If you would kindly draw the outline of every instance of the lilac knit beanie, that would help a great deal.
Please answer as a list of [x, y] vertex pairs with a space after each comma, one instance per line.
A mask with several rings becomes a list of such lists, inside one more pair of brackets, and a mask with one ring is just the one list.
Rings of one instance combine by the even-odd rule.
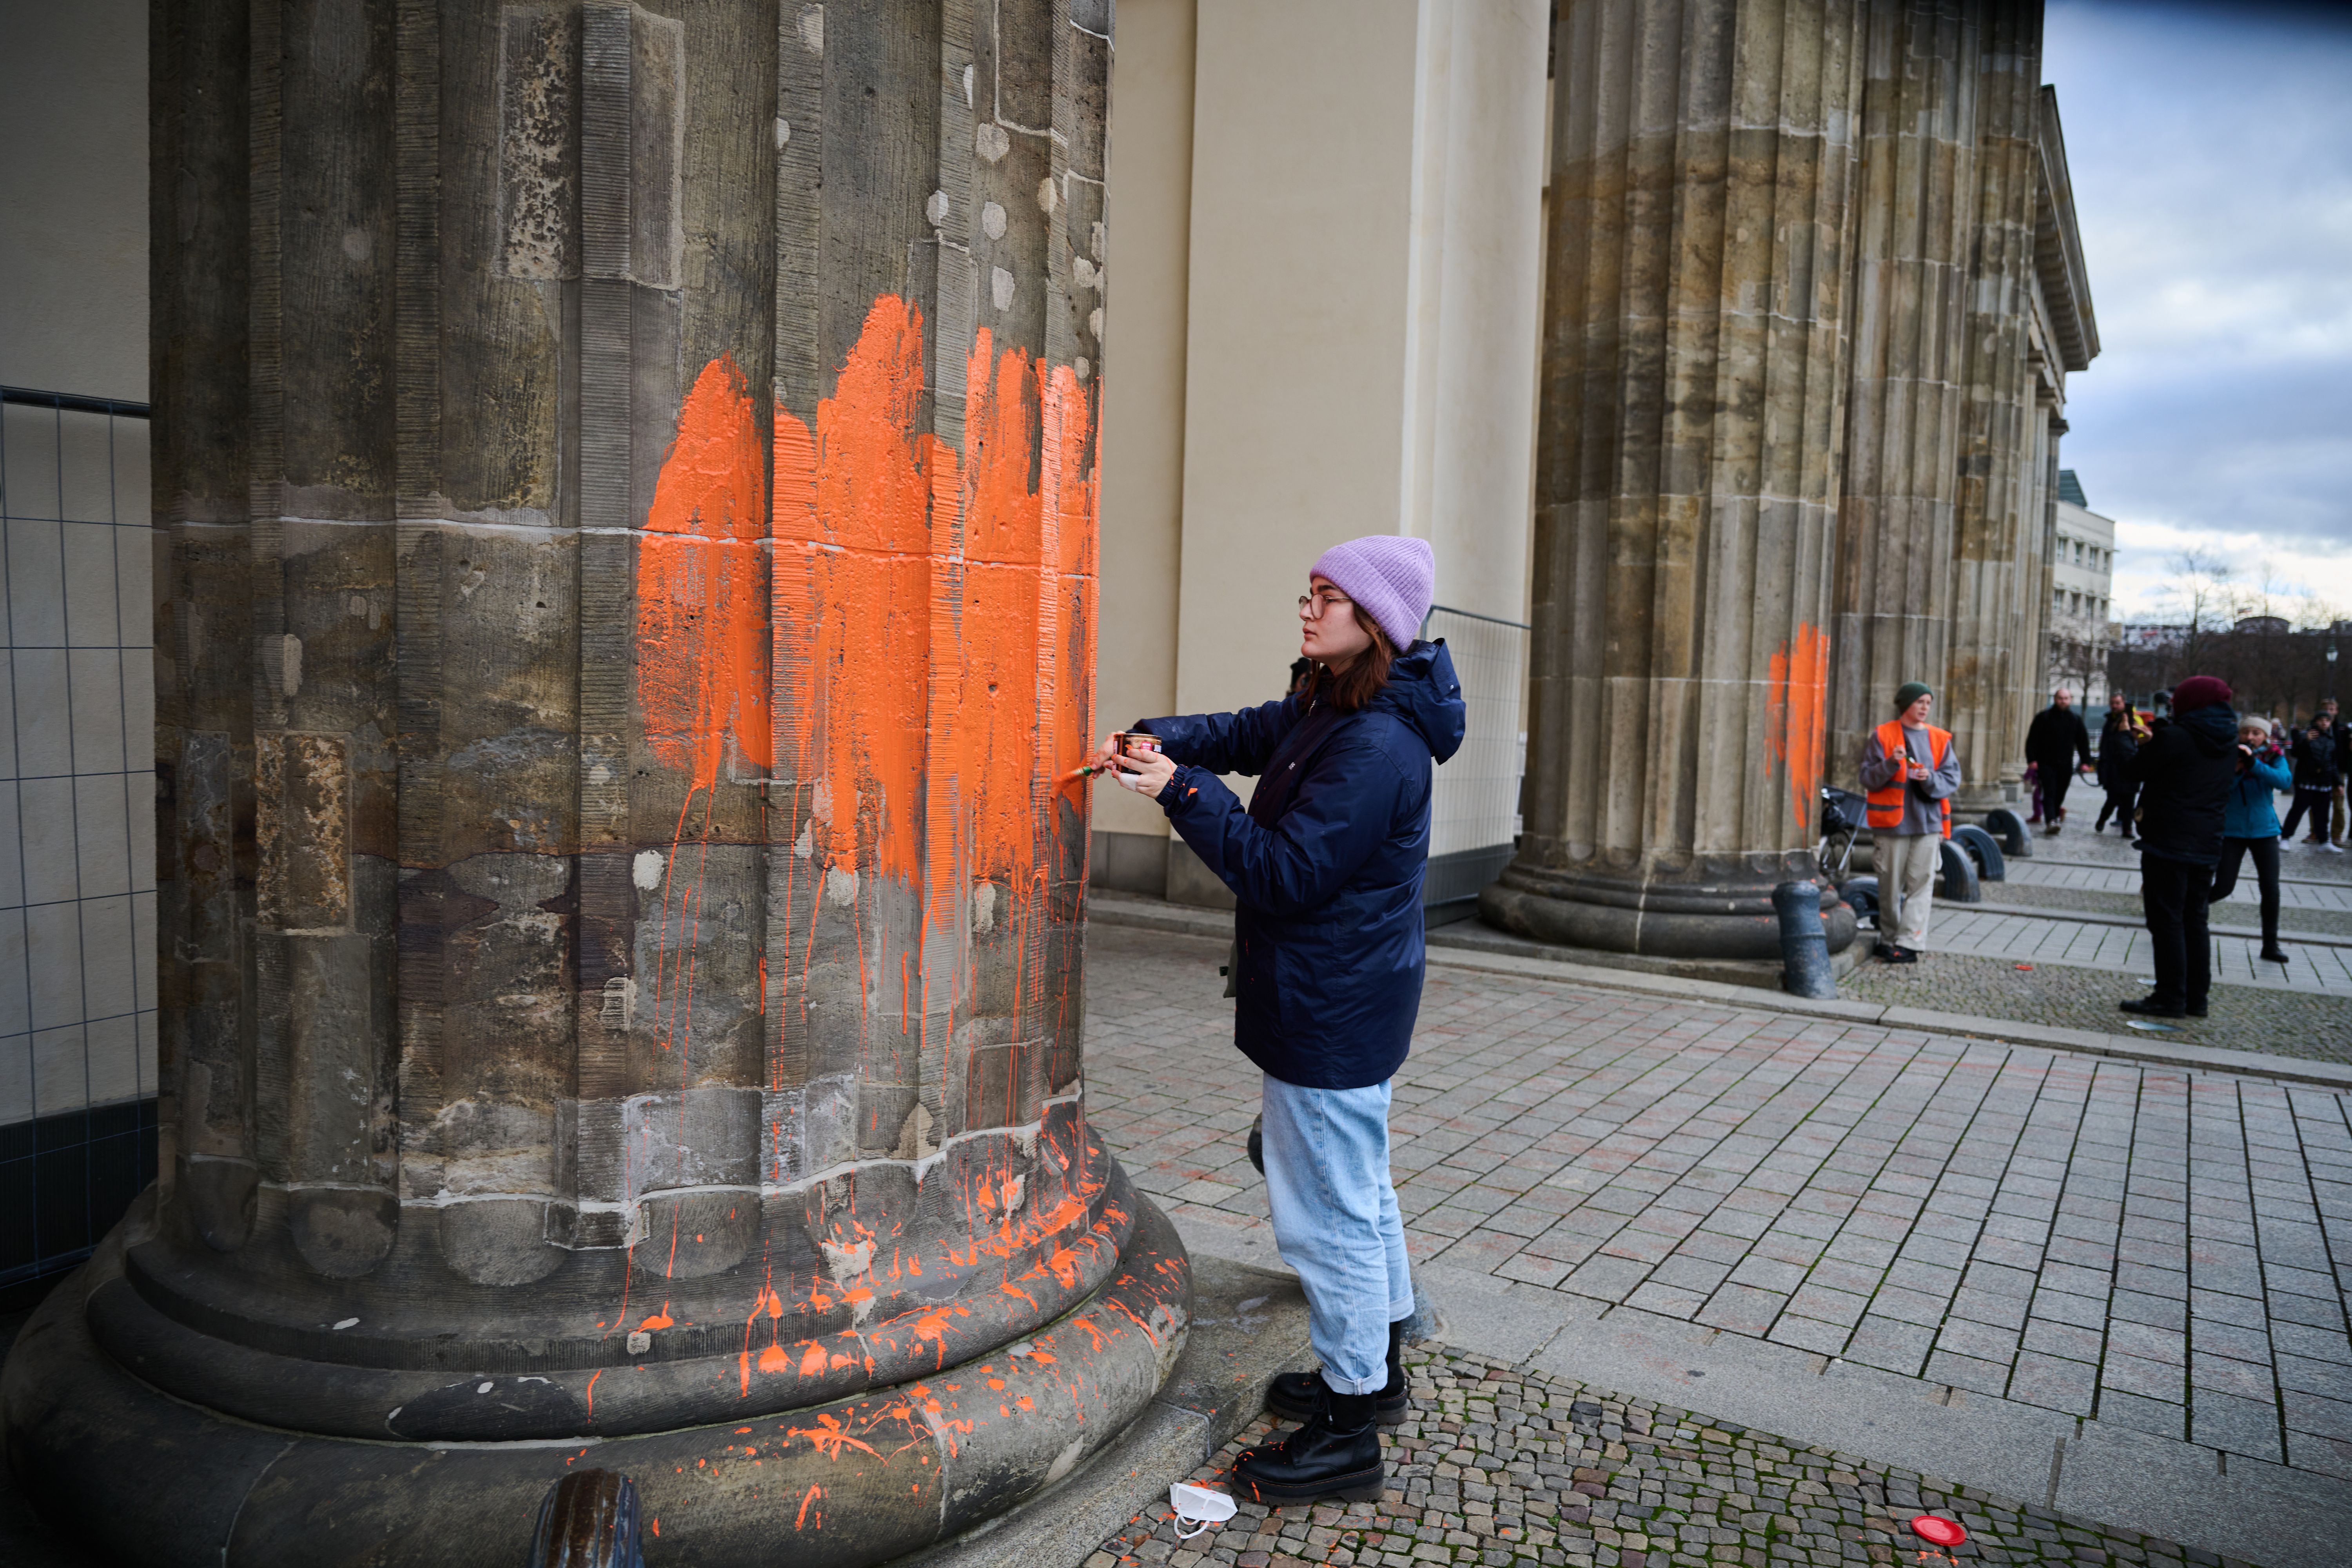
[[1432, 547], [1423, 539], [1391, 535], [1370, 535], [1333, 546], [1317, 561], [1309, 575], [1324, 577], [1355, 601], [1381, 627], [1399, 652], [1412, 647], [1433, 604], [1434, 567]]

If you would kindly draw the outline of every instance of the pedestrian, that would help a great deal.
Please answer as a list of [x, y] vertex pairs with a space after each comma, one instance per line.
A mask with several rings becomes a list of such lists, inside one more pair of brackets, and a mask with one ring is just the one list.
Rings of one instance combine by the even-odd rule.
[[2156, 990], [2146, 998], [2127, 998], [2117, 1004], [2123, 1012], [2154, 1017], [2206, 1016], [2212, 954], [2207, 920], [2214, 872], [2221, 855], [2226, 805], [2235, 781], [2240, 752], [2231, 689], [2218, 678], [2199, 676], [2182, 681], [2173, 690], [2171, 717], [2157, 725], [2132, 762], [2140, 790], [2143, 907], [2151, 942]]
[[1877, 957], [1891, 963], [1914, 963], [1924, 948], [1932, 908], [1932, 889], [1944, 839], [1950, 837], [1950, 797], [1961, 784], [1960, 764], [1950, 732], [1927, 724], [1935, 696], [1924, 682], [1905, 683], [1895, 694], [1896, 717], [1876, 727], [1864, 745], [1859, 765], [1879, 888], [1881, 941], [1873, 949]]
[[2333, 798], [2340, 784], [2340, 762], [2333, 715], [2323, 708], [2298, 737], [2292, 749], [2295, 796], [2282, 827], [2282, 848], [2291, 845], [2296, 827], [2308, 811], [2312, 819], [2307, 844], [2333, 852], [2343, 852], [2329, 837], [2327, 821]]
[[2265, 720], [2248, 716], [2239, 725], [2240, 757], [2225, 808], [2222, 847], [2210, 895], [2218, 902], [2232, 894], [2243, 858], [2251, 854], [2258, 879], [2263, 961], [2284, 964], [2289, 962], [2278, 941], [2280, 902], [2280, 827], [2274, 796], [2291, 786], [2291, 773], [2279, 748], [2273, 742], [2272, 727]]
[[2117, 820], [2119, 832], [2128, 837], [2134, 833], [2134, 807], [2137, 790], [2130, 778], [2129, 762], [2148, 732], [2146, 722], [2122, 693], [2111, 693], [2109, 713], [2100, 734], [2098, 748], [2098, 775], [2105, 798], [2094, 832], [2102, 831], [2112, 815]]
[[2062, 688], [2053, 692], [2051, 705], [2034, 717], [2029, 728], [2025, 744], [2026, 761], [2036, 769], [2041, 784], [2046, 835], [2055, 836], [2062, 830], [2066, 793], [2077, 771], [2088, 773], [2093, 766], [2087, 729], [2080, 714], [2073, 708], [2070, 692]]
[[2352, 763], [2352, 757], [2347, 757], [2347, 742], [2336, 700], [2331, 696], [2322, 701], [2320, 710], [2328, 717], [2336, 753], [2336, 781], [2331, 795], [2331, 808], [2327, 839], [2330, 848], [2341, 853], [2346, 845], [2347, 829], [2347, 763]]
[[[1320, 1373], [1284, 1374], [1268, 1393], [1269, 1409], [1302, 1423], [1278, 1440], [1248, 1449], [1234, 1465], [1233, 1489], [1264, 1504], [1381, 1498], [1385, 1478], [1379, 1427], [1403, 1421], [1407, 1406], [1401, 1327], [1414, 1307], [1403, 1234], [1388, 1162], [1391, 1079], [1407, 1055], [1425, 973], [1422, 899], [1431, 823], [1433, 765], [1454, 755], [1464, 738], [1466, 709], [1444, 644], [1416, 640], [1433, 595], [1433, 555], [1424, 541], [1379, 534], [1334, 546], [1316, 563], [1298, 605], [1303, 655], [1317, 664], [1306, 689], [1252, 710], [1138, 721], [1133, 730], [1158, 737], [1158, 751], [1123, 757], [1108, 739], [1097, 757], [1127, 787], [1160, 804], [1176, 832], [1237, 898], [1235, 1045], [1261, 1071], [1265, 1172], [1277, 1251], [1302, 1279]], [[1255, 774], [1260, 780], [1246, 808], [1217, 775]]]

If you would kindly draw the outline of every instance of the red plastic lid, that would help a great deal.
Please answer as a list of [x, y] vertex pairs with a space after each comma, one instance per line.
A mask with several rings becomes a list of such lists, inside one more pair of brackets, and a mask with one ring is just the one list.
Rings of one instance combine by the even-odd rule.
[[1911, 1520], [1910, 1527], [1915, 1533], [1930, 1542], [1942, 1546], [1956, 1546], [1966, 1542], [1967, 1534], [1962, 1526], [1956, 1521], [1931, 1515], [1919, 1515]]

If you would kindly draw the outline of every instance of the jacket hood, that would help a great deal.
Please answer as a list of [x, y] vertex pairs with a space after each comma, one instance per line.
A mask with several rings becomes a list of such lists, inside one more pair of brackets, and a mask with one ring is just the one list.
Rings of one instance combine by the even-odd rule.
[[1414, 729], [1424, 740], [1435, 763], [1444, 763], [1459, 749], [1466, 730], [1466, 703], [1443, 639], [1436, 642], [1417, 641], [1391, 662], [1389, 680], [1369, 705], [1370, 710], [1391, 713]]
[[2209, 757], [2227, 754], [2235, 745], [2238, 724], [2236, 713], [2226, 704], [2215, 703], [2173, 718], [2173, 722], [2191, 736], [2202, 752]]

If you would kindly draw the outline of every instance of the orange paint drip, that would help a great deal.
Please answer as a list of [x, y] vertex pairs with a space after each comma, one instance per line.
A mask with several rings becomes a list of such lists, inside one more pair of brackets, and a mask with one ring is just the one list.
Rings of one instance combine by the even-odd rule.
[[660, 471], [638, 553], [637, 679], [647, 742], [664, 763], [689, 774], [693, 789], [708, 789], [724, 774], [730, 741], [742, 762], [764, 771], [773, 760], [759, 543], [766, 506], [766, 478], [753, 410], [742, 374], [730, 357], [706, 365], [680, 410], [677, 437]]
[[643, 1320], [639, 1331], [652, 1331], [674, 1327], [674, 1321], [668, 1312], [668, 1302], [665, 1301], [662, 1310]]
[[1829, 648], [1828, 635], [1816, 627], [1801, 623], [1791, 641], [1770, 657], [1766, 738], [1769, 750], [1785, 769], [1792, 816], [1801, 834], [1810, 829], [1815, 800], [1821, 786], [1826, 721], [1825, 693]]

